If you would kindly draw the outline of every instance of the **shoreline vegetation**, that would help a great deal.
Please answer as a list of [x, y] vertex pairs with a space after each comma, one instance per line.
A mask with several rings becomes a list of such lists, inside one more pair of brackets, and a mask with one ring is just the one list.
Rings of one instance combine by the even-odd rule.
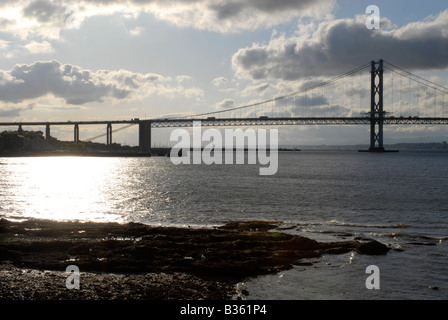
[[[355, 251], [361, 254], [378, 255], [387, 254], [389, 247], [375, 240], [364, 239], [329, 242], [320, 242], [304, 237], [284, 232], [279, 226], [280, 222], [264, 221], [235, 221], [219, 226], [207, 228], [154, 226], [137, 223], [63, 222], [33, 219], [19, 222], [1, 218], [0, 223], [0, 299], [7, 300], [224, 300], [243, 298], [250, 292], [236, 292], [237, 284], [245, 279], [290, 269], [295, 265], [311, 265], [325, 254], [340, 254]], [[80, 288], [69, 290], [65, 285], [68, 274], [65, 269], [71, 265], [77, 266], [80, 271]]]

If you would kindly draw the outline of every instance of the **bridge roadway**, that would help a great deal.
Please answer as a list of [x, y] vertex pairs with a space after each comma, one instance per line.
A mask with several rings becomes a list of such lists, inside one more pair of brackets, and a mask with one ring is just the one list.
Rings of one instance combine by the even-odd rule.
[[[23, 126], [31, 126], [88, 125], [128, 124], [132, 124], [151, 123], [151, 128], [176, 127], [188, 127], [193, 126], [193, 122], [200, 121], [202, 126], [247, 126], [254, 125], [258, 126], [267, 125], [366, 125], [371, 123], [371, 117], [280, 117], [272, 118], [268, 117], [250, 118], [212, 118], [179, 119], [156, 119], [142, 120], [138, 119], [124, 120], [96, 121], [43, 121], [29, 122], [25, 121], [21, 122], [0, 122], [0, 126], [6, 127]], [[393, 125], [444, 125], [448, 124], [448, 118], [432, 117], [383, 117], [383, 123]]]
[[[367, 125], [371, 123], [371, 117], [290, 117], [268, 118], [260, 117], [262, 118], [220, 118], [212, 119], [208, 118], [204, 119], [157, 119], [151, 120], [151, 128], [174, 127], [186, 127], [193, 126], [193, 121], [201, 121], [201, 126], [248, 126], [253, 125], [257, 126], [268, 125], [345, 125]], [[448, 118], [410, 117], [383, 117], [383, 123], [386, 124], [407, 125], [411, 124], [418, 125], [429, 125], [448, 124]]]
[[[23, 130], [23, 126], [45, 126], [45, 136], [48, 140], [51, 136], [50, 131], [50, 126], [63, 126], [70, 125], [74, 126], [74, 141], [79, 143], [79, 126], [84, 125], [107, 125], [106, 129], [107, 145], [112, 144], [112, 124], [116, 124], [139, 125], [139, 146], [141, 152], [151, 152], [151, 134], [152, 128], [187, 127], [192, 127], [195, 121], [200, 121], [202, 126], [262, 126], [299, 125], [372, 125], [373, 122], [377, 122], [382, 119], [375, 117], [284, 117], [271, 118], [264, 116], [256, 118], [214, 118], [216, 117], [181, 119], [157, 119], [141, 120], [137, 118], [129, 120], [91, 121], [59, 121], [47, 122], [43, 121], [33, 122], [0, 122], [0, 126], [8, 126], [6, 127], [18, 126], [19, 131]], [[383, 124], [398, 125], [444, 125], [448, 124], [448, 118], [414, 117], [395, 117], [390, 116], [382, 118]]]

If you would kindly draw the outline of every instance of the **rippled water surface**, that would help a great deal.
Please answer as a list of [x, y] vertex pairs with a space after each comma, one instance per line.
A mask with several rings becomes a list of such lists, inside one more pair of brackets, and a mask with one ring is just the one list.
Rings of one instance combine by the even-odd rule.
[[[173, 165], [168, 158], [90, 158], [84, 157], [0, 158], [0, 215], [8, 218], [21, 219], [34, 217], [59, 220], [128, 221], [168, 225], [215, 225], [238, 219], [261, 219], [282, 221], [288, 232], [298, 233], [320, 241], [351, 239], [358, 237], [374, 238], [391, 246], [392, 250], [385, 256], [366, 256], [349, 254], [321, 257], [311, 266], [297, 266], [282, 273], [253, 279], [244, 284], [251, 293], [248, 298], [259, 299], [448, 299], [448, 152], [407, 152], [380, 154], [349, 152], [302, 151], [298, 152], [280, 152], [278, 172], [273, 176], [259, 176], [259, 165]], [[380, 270], [380, 290], [366, 290], [367, 265], [377, 265]]]

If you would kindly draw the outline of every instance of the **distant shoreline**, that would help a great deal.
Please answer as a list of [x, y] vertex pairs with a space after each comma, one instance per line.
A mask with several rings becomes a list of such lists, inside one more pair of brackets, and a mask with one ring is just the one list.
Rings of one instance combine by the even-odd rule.
[[[76, 157], [152, 157], [156, 156], [168, 157], [170, 156], [171, 148], [163, 147], [156, 147], [151, 149], [151, 152], [127, 151], [117, 151], [81, 150], [64, 150], [42, 151], [20, 151], [0, 153], [0, 157], [67, 157], [71, 156]], [[368, 145], [327, 145], [321, 145], [319, 146], [281, 147], [276, 150], [279, 152], [284, 152], [331, 151], [349, 151], [368, 150]], [[444, 144], [440, 143], [401, 143], [397, 144], [385, 145], [386, 150], [414, 151], [443, 152], [448, 152], [448, 149], [444, 148]], [[258, 152], [258, 148], [244, 148], [243, 152], [254, 151]], [[242, 150], [237, 148], [233, 148], [234, 152]], [[190, 153], [196, 150], [190, 147]], [[220, 150], [224, 153], [226, 149], [224, 148]], [[271, 151], [268, 147], [266, 150]], [[201, 151], [205, 149], [202, 147]]]
[[[71, 150], [49, 151], [26, 151], [6, 153], [0, 153], [0, 157], [39, 157], [72, 156], [95, 157], [140, 157], [163, 156], [169, 156], [170, 154], [171, 148], [152, 148], [152, 152], [137, 152], [115, 151], [101, 151], [79, 150], [75, 151]], [[301, 149], [280, 148], [276, 151], [282, 152], [287, 151], [297, 152], [302, 150]], [[255, 148], [244, 148], [244, 153], [250, 150], [259, 151]], [[234, 152], [240, 149], [234, 148], [233, 149]], [[191, 147], [190, 151], [195, 151]], [[226, 149], [222, 149], [223, 153]]]
[[0, 157], [65, 157], [73, 156], [80, 157], [152, 157], [151, 153], [143, 152], [127, 152], [105, 151], [28, 151], [26, 152], [0, 153]]

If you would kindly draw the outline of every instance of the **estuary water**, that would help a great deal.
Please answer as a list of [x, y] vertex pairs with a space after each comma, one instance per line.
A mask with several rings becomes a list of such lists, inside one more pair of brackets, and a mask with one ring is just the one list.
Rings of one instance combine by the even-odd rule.
[[[234, 220], [260, 219], [280, 222], [287, 232], [299, 234], [320, 241], [350, 240], [356, 237], [375, 239], [390, 246], [391, 250], [385, 256], [366, 256], [353, 253], [330, 255], [310, 260], [311, 264], [299, 265], [281, 273], [249, 279], [237, 286], [249, 290], [249, 299], [448, 299], [448, 151], [402, 151], [398, 153], [371, 154], [348, 151], [302, 151], [298, 152], [279, 152], [277, 174], [270, 176], [259, 176], [260, 165], [245, 164], [233, 165], [174, 165], [167, 157], [137, 158], [40, 157], [18, 158], [0, 158], [0, 216], [10, 219], [23, 219], [36, 218], [60, 220], [139, 222], [155, 225], [196, 226], [215, 226]], [[380, 289], [367, 289], [366, 282], [370, 274], [365, 271], [370, 264], [378, 267], [376, 283]]]

